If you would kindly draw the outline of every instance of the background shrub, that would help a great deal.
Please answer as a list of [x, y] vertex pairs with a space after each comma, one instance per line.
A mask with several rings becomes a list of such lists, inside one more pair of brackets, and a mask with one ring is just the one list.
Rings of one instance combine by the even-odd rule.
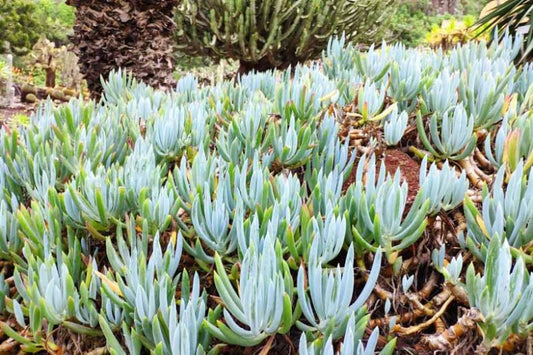
[[28, 0], [0, 0], [0, 53], [5, 53], [10, 47], [10, 51], [17, 55], [24, 55], [28, 53], [39, 38], [39, 32], [41, 27], [36, 17], [32, 15], [38, 10], [35, 2]]
[[57, 45], [65, 45], [69, 43], [68, 36], [72, 34], [75, 18], [74, 8], [66, 4], [64, 0], [36, 0], [37, 8], [33, 15], [42, 26], [41, 34]]

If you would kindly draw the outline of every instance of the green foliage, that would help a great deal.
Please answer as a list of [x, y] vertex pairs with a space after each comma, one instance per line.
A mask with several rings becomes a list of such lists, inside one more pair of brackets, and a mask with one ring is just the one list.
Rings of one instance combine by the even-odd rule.
[[6, 62], [0, 59], [0, 80], [5, 80], [7, 77], [9, 73], [8, 71], [9, 71], [8, 67]]
[[7, 67], [7, 63], [0, 59], [0, 95], [5, 96], [6, 89], [6, 85], [5, 84], [9, 75], [9, 68]]
[[176, 9], [175, 20], [177, 24], [177, 49], [187, 54], [207, 56], [217, 59], [224, 58], [239, 59], [244, 69], [265, 69], [277, 67], [283, 67], [317, 57], [326, 46], [329, 38], [332, 34], [345, 32], [348, 41], [368, 43], [381, 39], [388, 19], [393, 12], [389, 10], [394, 1], [358, 0], [315, 0], [307, 1], [299, 0], [255, 1], [186, 0], [180, 3]]
[[41, 34], [49, 40], [59, 45], [66, 45], [68, 42], [68, 37], [71, 33], [72, 35], [75, 18], [74, 8], [66, 4], [64, 0], [33, 0], [37, 4], [37, 8], [33, 15], [38, 20], [42, 27]]
[[12, 52], [18, 56], [23, 56], [29, 53], [41, 35], [58, 44], [67, 44], [68, 40], [67, 36], [71, 33], [75, 17], [73, 8], [65, 4], [65, 1], [45, 0], [0, 0], [0, 53], [5, 51], [4, 42], [9, 42]]
[[12, 127], [16, 127], [18, 125], [28, 125], [29, 123], [29, 118], [28, 116], [24, 114], [18, 113], [19, 114], [15, 114], [11, 119], [11, 120], [10, 124], [14, 126]]
[[[430, 0], [416, 0], [414, 1], [401, 1], [388, 26], [388, 33], [386, 39], [389, 41], [398, 41], [410, 47], [415, 47], [428, 42], [438, 42], [440, 38], [435, 39], [438, 33], [442, 32], [441, 28], [442, 24], [451, 22], [460, 24], [460, 26], [465, 25], [465, 31], [472, 23], [472, 18], [475, 21], [484, 5], [489, 0], [464, 0], [458, 1], [457, 10], [454, 14], [437, 15]], [[427, 39], [431, 32], [435, 32], [432, 41], [428, 41]], [[470, 38], [477, 34], [473, 31], [471, 31]], [[448, 33], [453, 31], [446, 28]]]
[[485, 39], [486, 36], [482, 36], [482, 28], [475, 28], [473, 26], [476, 21], [476, 17], [468, 15], [459, 20], [452, 17], [452, 18], [444, 20], [440, 25], [434, 24], [431, 29], [431, 30], [426, 36], [426, 42], [431, 46], [436, 48], [440, 47], [447, 50], [458, 44], [466, 42], [475, 39], [480, 40]]
[[399, 5], [396, 12], [392, 18], [389, 26], [388, 41], [398, 41], [410, 47], [415, 47], [423, 43], [426, 33], [431, 29], [431, 20], [425, 12], [425, 10], [430, 3], [426, 0], [420, 0], [413, 2], [404, 2]]
[[7, 49], [4, 44], [5, 42], [9, 43], [12, 52], [17, 55], [23, 55], [27, 54], [38, 39], [40, 31], [42, 27], [38, 19], [33, 16], [37, 9], [37, 5], [31, 0], [0, 0], [0, 53], [4, 53]]

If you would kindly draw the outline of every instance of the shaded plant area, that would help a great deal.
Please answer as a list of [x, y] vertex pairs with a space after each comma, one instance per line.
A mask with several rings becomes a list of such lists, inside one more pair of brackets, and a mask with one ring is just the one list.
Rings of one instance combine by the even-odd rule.
[[346, 354], [526, 352], [533, 327], [532, 227], [533, 223], [533, 67], [514, 65], [523, 38], [507, 36], [500, 43], [470, 42], [445, 52], [385, 45], [362, 52], [341, 38], [330, 40], [321, 62], [297, 66], [290, 71], [253, 72], [213, 85], [201, 85], [193, 75], [182, 76], [170, 93], [156, 90], [124, 71], [111, 71], [99, 102], [72, 100], [59, 107], [45, 101], [23, 126], [2, 126], [0, 137], [0, 352], [175, 354], [257, 353]]

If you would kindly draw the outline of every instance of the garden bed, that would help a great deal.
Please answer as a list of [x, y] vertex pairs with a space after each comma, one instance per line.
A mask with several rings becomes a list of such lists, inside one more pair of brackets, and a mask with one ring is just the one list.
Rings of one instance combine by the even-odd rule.
[[320, 64], [299, 65], [290, 72], [252, 73], [211, 85], [201, 85], [191, 74], [181, 77], [174, 91], [166, 93], [148, 87], [122, 71], [110, 75], [100, 102], [72, 100], [58, 107], [44, 100], [25, 126], [0, 130], [0, 256], [2, 260], [0, 299], [2, 350], [35, 352], [196, 353], [245, 353], [356, 354], [359, 345], [371, 353], [447, 353], [526, 352], [533, 325], [533, 278], [529, 277], [533, 218], [533, 161], [532, 66], [516, 67], [513, 63], [515, 43], [509, 36], [498, 46], [472, 42], [447, 53], [416, 50], [397, 45], [361, 52], [339, 40], [332, 40]]

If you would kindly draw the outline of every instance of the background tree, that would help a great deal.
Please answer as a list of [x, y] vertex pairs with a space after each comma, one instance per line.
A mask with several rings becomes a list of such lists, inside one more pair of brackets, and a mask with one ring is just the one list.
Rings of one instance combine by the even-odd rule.
[[66, 45], [69, 43], [68, 36], [72, 35], [75, 18], [74, 8], [67, 5], [65, 0], [36, 0], [37, 6], [37, 11], [35, 11], [34, 15], [42, 25], [42, 35], [56, 44], [56, 46]]
[[176, 10], [175, 18], [178, 30], [176, 45], [177, 49], [191, 55], [207, 56], [214, 59], [229, 58], [240, 60], [241, 64], [240, 72], [244, 72], [253, 69], [262, 70], [272, 68], [283, 68], [318, 56], [325, 47], [331, 35], [345, 32], [348, 41], [367, 43], [379, 41], [384, 34], [385, 26], [393, 12], [391, 6], [395, 1], [389, 0], [291, 0], [265, 1], [250, 0], [234, 1], [212, 0], [182, 0]]
[[432, 4], [434, 11], [435, 9], [438, 14], [444, 14], [446, 13], [455, 14], [457, 10], [458, 2], [457, 0], [432, 0]]
[[0, 54], [7, 51], [7, 43], [9, 44], [10, 50], [13, 54], [20, 56], [28, 53], [39, 38], [41, 27], [38, 21], [33, 15], [38, 9], [34, 1], [28, 0], [0, 0]]
[[166, 88], [173, 84], [173, 62], [172, 35], [175, 29], [172, 19], [172, 10], [179, 0], [134, 0], [130, 1], [112, 0], [103, 1], [99, 0], [82, 1], [78, 0], [68, 0], [67, 4], [74, 6], [76, 10], [76, 19], [74, 27], [74, 34], [71, 39], [74, 44], [76, 52], [80, 59], [81, 70], [87, 81], [89, 89], [95, 93], [101, 92], [100, 76], [106, 77], [112, 69], [121, 67], [131, 71], [135, 77], [155, 87]]

